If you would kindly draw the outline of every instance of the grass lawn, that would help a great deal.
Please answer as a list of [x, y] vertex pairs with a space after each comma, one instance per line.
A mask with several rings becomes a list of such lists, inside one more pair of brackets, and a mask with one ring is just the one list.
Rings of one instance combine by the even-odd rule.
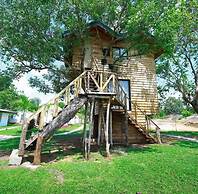
[[8, 126], [0, 126], [0, 129], [11, 128], [9, 127], [21, 126], [18, 124], [8, 124]]
[[[4, 130], [0, 130], [0, 135], [7, 135], [20, 136], [21, 132], [21, 127], [16, 127], [18, 128]], [[80, 124], [75, 124], [71, 125], [67, 126], [69, 127], [65, 127], [61, 128], [55, 132], [56, 134], [66, 132], [68, 132], [78, 128], [82, 125]]]
[[19, 127], [12, 129], [0, 130], [0, 135], [7, 135], [20, 136], [21, 132], [21, 128], [19, 125]]
[[[82, 158], [81, 152], [76, 152], [76, 154], [72, 156], [66, 156], [70, 158], [70, 160], [60, 160], [54, 163], [43, 163], [39, 168], [34, 171], [20, 167], [14, 168], [7, 167], [6, 161], [0, 161], [0, 193], [5, 194], [30, 194], [37, 193], [48, 194], [82, 193], [91, 194], [95, 193], [110, 194], [130, 194], [140, 192], [143, 194], [159, 193], [166, 194], [198, 194], [198, 144], [184, 141], [174, 141], [169, 145], [165, 144], [161, 145], [150, 145], [144, 148], [124, 148], [125, 154], [118, 155], [112, 154], [112, 159], [106, 159], [97, 152], [92, 152], [91, 159], [90, 161], [84, 161]], [[14, 140], [5, 140], [10, 142], [10, 149], [14, 144]], [[58, 136], [59, 139], [66, 138], [62, 136]], [[5, 148], [5, 144], [4, 147], [0, 147], [0, 150]], [[68, 138], [72, 137], [72, 135], [67, 137]], [[80, 135], [77, 133], [73, 135]], [[2, 146], [1, 141], [0, 146]]]

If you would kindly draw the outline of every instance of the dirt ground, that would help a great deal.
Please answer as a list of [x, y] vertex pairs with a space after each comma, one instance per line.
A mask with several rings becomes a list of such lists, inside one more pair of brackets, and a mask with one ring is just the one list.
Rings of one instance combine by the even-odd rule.
[[[170, 116], [166, 118], [162, 119], [153, 119], [156, 124], [160, 127], [162, 131], [198, 131], [198, 115], [194, 115], [186, 118], [180, 119], [179, 120], [177, 115], [175, 116]], [[152, 127], [154, 127], [153, 125]]]

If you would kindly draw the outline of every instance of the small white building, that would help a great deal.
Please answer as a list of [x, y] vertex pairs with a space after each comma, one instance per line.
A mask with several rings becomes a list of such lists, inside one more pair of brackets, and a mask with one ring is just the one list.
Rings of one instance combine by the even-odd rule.
[[14, 117], [17, 113], [17, 112], [4, 109], [0, 109], [0, 126], [7, 126], [9, 121], [10, 120], [8, 119], [13, 120], [13, 115]]

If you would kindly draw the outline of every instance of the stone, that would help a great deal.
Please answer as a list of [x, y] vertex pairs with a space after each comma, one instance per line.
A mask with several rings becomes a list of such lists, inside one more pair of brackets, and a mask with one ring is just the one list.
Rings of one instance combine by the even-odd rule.
[[40, 165], [34, 165], [28, 161], [23, 163], [22, 162], [21, 166], [27, 168], [28, 168], [32, 170], [36, 170], [39, 166]]
[[9, 158], [9, 165], [13, 165], [18, 166], [20, 165], [22, 161], [22, 157], [18, 156], [18, 152], [19, 150], [18, 149], [14, 149], [11, 154]]

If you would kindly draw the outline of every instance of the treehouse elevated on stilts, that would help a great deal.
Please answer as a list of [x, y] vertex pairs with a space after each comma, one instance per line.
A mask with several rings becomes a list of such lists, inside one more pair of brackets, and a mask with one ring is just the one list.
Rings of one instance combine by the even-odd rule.
[[[122, 35], [116, 33], [107, 26], [101, 23], [93, 22], [88, 26], [86, 36], [80, 37], [73, 34], [69, 34], [65, 33], [64, 38], [66, 42], [76, 38], [76, 43], [72, 41], [69, 54], [65, 48], [65, 62], [72, 70], [73, 81], [68, 85], [58, 94], [53, 99], [43, 106], [27, 120], [23, 127], [19, 148], [19, 156], [23, 156], [26, 150], [30, 147], [34, 147], [35, 151], [34, 158], [34, 164], [40, 163], [41, 146], [43, 142], [51, 136], [55, 130], [59, 128], [75, 116], [79, 109], [83, 106], [85, 107], [85, 114], [82, 145], [83, 145], [85, 157], [89, 157], [92, 144], [105, 145], [107, 157], [110, 155], [110, 149], [113, 145], [118, 144], [126, 145], [131, 144], [160, 142], [159, 135], [155, 138], [149, 134], [149, 130], [151, 123], [155, 126], [158, 132], [158, 126], [149, 117], [158, 111], [157, 85], [156, 82], [155, 58], [159, 56], [160, 52], [153, 51], [143, 55], [138, 54], [137, 50], [133, 49], [133, 44]], [[38, 133], [29, 139], [27, 137], [27, 132], [33, 126], [39, 128]], [[150, 44], [154, 44], [151, 38], [144, 37], [145, 41]], [[60, 107], [60, 102], [65, 105]]]

